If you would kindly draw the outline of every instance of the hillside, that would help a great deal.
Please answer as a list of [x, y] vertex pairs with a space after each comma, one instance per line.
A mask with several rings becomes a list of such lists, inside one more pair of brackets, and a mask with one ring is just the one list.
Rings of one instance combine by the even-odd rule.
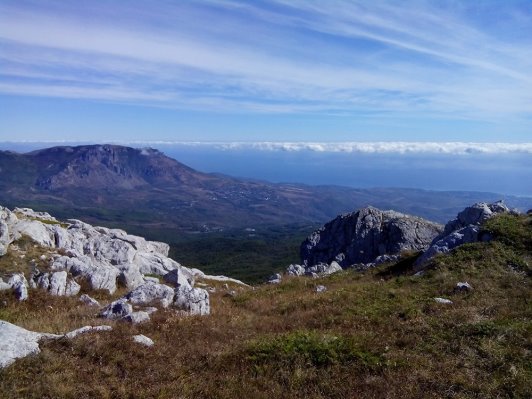
[[[81, 304], [76, 297], [58, 297], [30, 287], [28, 300], [19, 303], [10, 291], [0, 291], [0, 319], [31, 330], [57, 334], [84, 326], [104, 323], [112, 327], [112, 331], [87, 333], [73, 339], [59, 338], [41, 342], [41, 354], [27, 357], [0, 371], [0, 396], [14, 398], [124, 398], [128, 397], [195, 398], [199, 397], [308, 398], [446, 398], [523, 398], [532, 396], [530, 363], [531, 309], [532, 216], [505, 213], [491, 217], [481, 226], [481, 234], [489, 234], [491, 241], [466, 244], [431, 259], [421, 273], [415, 273], [416, 253], [404, 253], [399, 261], [359, 272], [353, 269], [314, 279], [306, 277], [285, 277], [280, 284], [258, 286], [252, 289], [227, 283], [197, 279], [195, 283], [210, 287], [211, 311], [209, 316], [184, 317], [170, 309], [159, 309], [148, 323], [133, 324], [120, 321], [95, 319], [95, 309]], [[39, 258], [44, 248], [15, 242], [17, 251], [31, 250], [26, 259], [18, 258], [22, 263]], [[124, 290], [113, 293], [95, 292], [95, 298], [105, 303], [123, 296]], [[151, 337], [155, 344], [149, 347], [130, 342], [135, 333]], [[13, 267], [13, 257], [0, 259], [0, 268]]]

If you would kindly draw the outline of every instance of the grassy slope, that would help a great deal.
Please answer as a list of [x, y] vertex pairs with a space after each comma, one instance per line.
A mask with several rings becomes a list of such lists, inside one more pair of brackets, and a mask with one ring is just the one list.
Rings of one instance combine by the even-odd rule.
[[[349, 271], [316, 280], [301, 278], [287, 279], [279, 286], [263, 286], [230, 296], [220, 289], [211, 296], [212, 316], [181, 318], [168, 311], [159, 311], [150, 324], [138, 326], [116, 323], [114, 332], [81, 336], [73, 341], [62, 340], [43, 344], [41, 355], [20, 360], [0, 373], [0, 396], [14, 398], [156, 397], [167, 398], [354, 398], [494, 398], [525, 398], [531, 396], [532, 364], [532, 308], [531, 304], [532, 218], [507, 216], [490, 221], [486, 227], [496, 238], [495, 242], [466, 245], [449, 255], [436, 258], [425, 276], [413, 277], [408, 269], [415, 257], [405, 259], [400, 266], [386, 266], [362, 274]], [[2, 293], [0, 318], [34, 330], [57, 332], [103, 321], [93, 318], [92, 312], [71, 298], [54, 298], [33, 291], [28, 303], [16, 304], [8, 294]], [[152, 349], [131, 344], [131, 335], [145, 333], [157, 343]], [[475, 289], [469, 293], [454, 293], [454, 287], [457, 281], [468, 281]], [[438, 296], [452, 299], [453, 305], [438, 304], [432, 298]], [[317, 284], [325, 284], [329, 290], [323, 293], [314, 292]]]

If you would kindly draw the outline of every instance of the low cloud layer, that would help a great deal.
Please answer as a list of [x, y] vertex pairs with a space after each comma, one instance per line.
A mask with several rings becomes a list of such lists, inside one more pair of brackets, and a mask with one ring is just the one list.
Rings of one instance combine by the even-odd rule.
[[141, 142], [129, 143], [135, 145], [175, 145], [193, 147], [210, 147], [221, 150], [246, 150], [279, 151], [297, 152], [301, 151], [354, 153], [383, 154], [408, 154], [423, 153], [446, 154], [508, 154], [512, 153], [523, 154], [532, 154], [532, 143], [485, 143], [463, 142], [338, 142], [334, 143], [318, 142], [179, 142], [160, 141], [151, 143]]

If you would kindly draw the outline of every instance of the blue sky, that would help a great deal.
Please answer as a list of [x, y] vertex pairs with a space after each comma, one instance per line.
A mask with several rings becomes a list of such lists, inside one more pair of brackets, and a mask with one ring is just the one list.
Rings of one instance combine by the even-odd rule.
[[158, 141], [312, 141], [316, 142], [357, 141], [399, 141], [532, 142], [532, 1], [258, 1], [47, 1], [1, 0], [0, 5], [0, 141]]

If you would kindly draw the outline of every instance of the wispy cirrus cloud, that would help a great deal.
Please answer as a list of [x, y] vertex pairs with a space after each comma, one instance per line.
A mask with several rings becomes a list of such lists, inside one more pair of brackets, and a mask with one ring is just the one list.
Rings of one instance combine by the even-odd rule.
[[[107, 3], [105, 8], [90, 3], [48, 2], [6, 2], [0, 5], [0, 93], [29, 96], [47, 96], [131, 103], [161, 107], [215, 111], [286, 113], [371, 113], [377, 117], [400, 114], [481, 119], [528, 117], [532, 115], [532, 39], [521, 33], [528, 32], [526, 10], [505, 9], [500, 14], [505, 25], [495, 29], [489, 20], [474, 20], [475, 10], [465, 2], [447, 6], [415, 1], [410, 3], [382, 2], [375, 4], [359, 1], [310, 2], [277, 0], [269, 2], [210, 1], [191, 3], [143, 2]], [[515, 32], [503, 37], [499, 31]]]

